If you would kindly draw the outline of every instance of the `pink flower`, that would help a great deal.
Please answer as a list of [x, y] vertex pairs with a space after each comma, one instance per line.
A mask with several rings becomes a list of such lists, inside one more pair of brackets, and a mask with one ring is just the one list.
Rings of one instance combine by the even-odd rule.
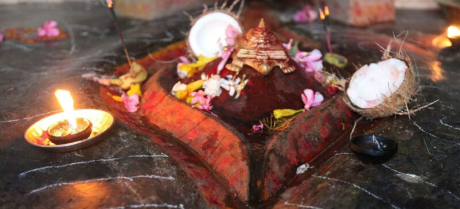
[[293, 40], [291, 38], [288, 43], [282, 43], [283, 47], [288, 51], [290, 51], [292, 48], [292, 44]]
[[191, 94], [193, 98], [192, 97], [191, 104], [201, 103], [199, 104], [201, 104], [205, 102], [207, 98], [206, 99], [206, 95], [203, 90], [199, 90], [198, 92], [192, 92], [192, 94]]
[[317, 49], [312, 50], [314, 51], [309, 52], [297, 51], [295, 55], [295, 59], [299, 65], [304, 68], [307, 72], [320, 71], [323, 69], [322, 58], [321, 60], [322, 55], [320, 51]]
[[0, 43], [4, 41], [4, 36], [0, 31]]
[[235, 44], [235, 38], [242, 33], [236, 28], [231, 25], [228, 25], [226, 29], [226, 38], [225, 40], [228, 46], [231, 46]]
[[226, 40], [227, 45], [226, 47], [222, 47], [223, 49], [221, 55], [220, 55], [222, 59], [217, 68], [217, 74], [219, 74], [224, 67], [232, 53], [234, 49], [233, 45], [235, 45], [235, 38], [242, 33], [237, 29], [231, 25], [228, 25], [226, 29], [226, 37], [225, 42]]
[[306, 5], [303, 9], [297, 12], [296, 13], [294, 17], [294, 21], [298, 23], [309, 23], [315, 20], [317, 17], [318, 16], [316, 11], [312, 9], [311, 9], [310, 5]]
[[129, 112], [136, 112], [138, 110], [137, 106], [139, 103], [139, 96], [136, 94], [132, 94], [132, 95], [128, 97], [126, 93], [123, 93], [121, 97], [121, 98], [125, 105], [125, 107], [128, 111]]
[[211, 96], [204, 96], [206, 95], [204, 91], [201, 90], [197, 92], [192, 92], [192, 97], [191, 104], [194, 104], [194, 107], [199, 108], [197, 109], [208, 111], [212, 110], [211, 100], [214, 98]]
[[224, 67], [232, 53], [234, 49], [233, 47], [229, 48], [226, 48], [228, 49], [224, 50], [221, 56], [222, 59], [217, 68], [217, 74], [221, 74], [220, 73]]
[[258, 132], [263, 130], [264, 126], [263, 124], [258, 124], [260, 125], [253, 125], [252, 129], [254, 133], [255, 132]]
[[52, 37], [57, 36], [60, 34], [60, 30], [57, 27], [57, 22], [53, 20], [49, 21], [45, 21], [43, 25], [43, 27], [39, 27], [37, 30], [38, 36], [42, 37], [46, 36], [47, 37]]
[[305, 111], [313, 107], [319, 106], [324, 100], [324, 98], [322, 94], [318, 92], [314, 93], [313, 90], [309, 89], [305, 89], [303, 93], [301, 94], [302, 100], [304, 103], [305, 104], [304, 109]]
[[188, 58], [184, 56], [181, 56], [179, 57], [180, 63], [186, 64], [190, 64], [191, 63], [189, 59]]
[[211, 105], [211, 101], [213, 98], [212, 96], [208, 96], [205, 102], [199, 105], [197, 108], [203, 110], [208, 111], [212, 110], [213, 106]]

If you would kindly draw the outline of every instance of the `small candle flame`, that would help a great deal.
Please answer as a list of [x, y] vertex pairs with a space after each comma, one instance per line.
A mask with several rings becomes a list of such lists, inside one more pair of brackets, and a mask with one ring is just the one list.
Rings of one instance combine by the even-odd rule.
[[449, 26], [447, 30], [447, 36], [450, 38], [460, 38], [460, 29], [454, 26]]
[[63, 90], [58, 90], [54, 93], [57, 98], [61, 106], [64, 111], [66, 117], [69, 123], [69, 130], [73, 131], [76, 130], [77, 125], [76, 124], [76, 120], [73, 114], [74, 107], [74, 103], [71, 95], [69, 91]]
[[325, 6], [324, 12], [326, 17], [329, 16], [329, 10], [328, 6]]
[[325, 20], [325, 15], [321, 9], [319, 9], [320, 17], [321, 20]]
[[109, 8], [112, 8], [113, 6], [113, 1], [111, 0], [107, 0], [107, 4]]

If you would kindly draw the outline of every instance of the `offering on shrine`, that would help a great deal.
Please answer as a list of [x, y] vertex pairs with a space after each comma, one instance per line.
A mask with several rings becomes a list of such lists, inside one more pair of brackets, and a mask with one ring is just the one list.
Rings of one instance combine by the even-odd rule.
[[391, 49], [390, 44], [385, 51], [381, 61], [377, 63], [373, 63], [369, 65], [365, 65], [354, 73], [349, 83], [346, 93], [346, 101], [353, 110], [368, 118], [375, 118], [384, 117], [396, 114], [402, 111], [411, 101], [417, 91], [417, 85], [414, 68], [409, 57], [401, 51], [395, 54], [395, 59], [390, 55]]
[[[192, 25], [185, 42], [178, 43], [159, 51], [152, 55], [137, 61], [141, 65], [148, 66], [156, 60], [171, 60], [176, 58], [177, 64], [154, 70], [153, 75], [142, 85], [143, 93], [136, 112], [132, 115], [122, 114], [131, 121], [144, 121], [140, 124], [135, 122], [135, 126], [159, 127], [189, 148], [221, 178], [228, 183], [229, 188], [245, 203], [249, 200], [251, 184], [255, 181], [261, 182], [258, 191], [252, 194], [262, 201], [270, 199], [283, 189], [283, 184], [289, 182], [296, 175], [295, 171], [299, 163], [307, 163], [329, 148], [331, 143], [339, 143], [344, 140], [343, 132], [351, 127], [355, 117], [339, 95], [334, 96], [337, 77], [323, 70], [322, 53], [317, 49], [306, 49], [297, 45], [295, 40], [288, 43], [282, 43], [267, 21], [259, 19], [257, 24], [250, 28], [241, 29], [238, 14], [229, 14], [218, 9], [208, 11], [196, 18], [192, 18]], [[119, 112], [130, 111], [115, 103], [109, 103]], [[109, 101], [115, 92], [110, 89], [103, 93]], [[119, 68], [121, 72], [129, 71], [126, 65]], [[258, 175], [257, 179], [251, 179], [250, 175]], [[209, 150], [206, 144], [213, 144]], [[261, 163], [250, 164], [254, 160]]]
[[[113, 87], [103, 91], [104, 98], [110, 101], [116, 100], [125, 104], [108, 103], [135, 127], [157, 127], [191, 150], [234, 191], [239, 200], [247, 202], [251, 194], [257, 196], [258, 201], [266, 201], [276, 196], [295, 176], [297, 167], [302, 164], [310, 163], [321, 155], [348, 141], [345, 133], [351, 130], [357, 115], [353, 114], [353, 110], [369, 118], [385, 117], [397, 113], [409, 102], [416, 89], [411, 61], [401, 53], [392, 58], [388, 50], [384, 55], [384, 61], [363, 67], [352, 76], [345, 94], [338, 91], [347, 85], [341, 74], [350, 75], [346, 56], [333, 53], [328, 27], [326, 27], [327, 52], [324, 58], [321, 49], [301, 47], [295, 39], [283, 44], [279, 39], [287, 39], [272, 31], [270, 23], [261, 18], [256, 25], [243, 29], [238, 16], [224, 6], [213, 9], [205, 8], [204, 12], [196, 18], [190, 16], [191, 27], [184, 42], [179, 42], [135, 62], [153, 74], [144, 82], [143, 78], [127, 89], [111, 81]], [[134, 65], [119, 66], [118, 73], [124, 76], [132, 74]], [[147, 68], [159, 60], [175, 60], [170, 64], [158, 69]], [[323, 24], [328, 25], [329, 9], [325, 6]], [[259, 182], [256, 191], [249, 192], [253, 182]], [[95, 79], [102, 83], [108, 80]], [[120, 88], [123, 96], [119, 98]], [[379, 96], [375, 97], [375, 92], [379, 92]]]

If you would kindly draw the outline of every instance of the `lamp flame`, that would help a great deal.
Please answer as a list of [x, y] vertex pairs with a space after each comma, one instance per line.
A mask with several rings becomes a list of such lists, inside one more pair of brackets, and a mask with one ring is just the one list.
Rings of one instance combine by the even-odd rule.
[[448, 38], [460, 38], [460, 29], [454, 26], [449, 26], [447, 30], [447, 34]]
[[76, 120], [73, 113], [74, 107], [74, 103], [71, 95], [69, 91], [63, 90], [58, 90], [54, 93], [57, 98], [64, 112], [66, 118], [69, 123], [69, 130], [74, 131], [76, 131], [77, 126], [76, 124]]
[[321, 9], [319, 9], [320, 17], [321, 20], [325, 20], [325, 15]]
[[111, 0], [107, 0], [107, 4], [109, 8], [112, 8], [113, 6], [113, 1]]
[[324, 12], [325, 16], [329, 16], [329, 10], [328, 6], [325, 6]]

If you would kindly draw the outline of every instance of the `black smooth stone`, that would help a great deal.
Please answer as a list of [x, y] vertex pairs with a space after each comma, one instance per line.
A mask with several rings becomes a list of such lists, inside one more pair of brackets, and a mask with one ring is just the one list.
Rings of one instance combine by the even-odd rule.
[[377, 135], [361, 135], [363, 136], [358, 136], [352, 139], [350, 143], [350, 148], [363, 162], [370, 163], [374, 163], [376, 164], [385, 162], [392, 158], [397, 151], [398, 145], [395, 140]]

